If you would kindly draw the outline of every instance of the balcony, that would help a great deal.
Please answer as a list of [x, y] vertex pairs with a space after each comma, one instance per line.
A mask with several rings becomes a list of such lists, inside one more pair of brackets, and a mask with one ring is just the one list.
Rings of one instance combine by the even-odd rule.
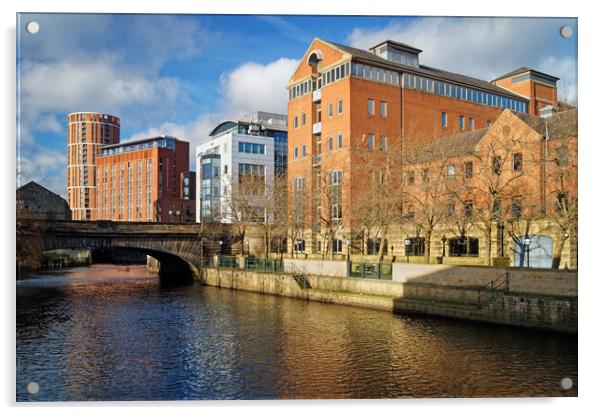
[[313, 123], [312, 129], [312, 133], [316, 135], [321, 134], [321, 122], [317, 122], [319, 123]]
[[322, 101], [321, 100], [321, 90], [315, 90], [317, 91], [313, 91], [312, 96], [312, 100], [314, 103]]

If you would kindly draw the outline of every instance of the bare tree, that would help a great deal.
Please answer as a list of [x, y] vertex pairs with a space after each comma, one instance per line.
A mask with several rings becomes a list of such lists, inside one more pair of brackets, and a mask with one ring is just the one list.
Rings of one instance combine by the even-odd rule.
[[308, 211], [307, 204], [306, 184], [304, 178], [299, 178], [294, 181], [291, 194], [289, 195], [290, 207], [288, 214], [288, 230], [291, 241], [291, 255], [296, 251], [296, 242], [302, 235], [306, 227]]
[[464, 206], [465, 216], [470, 217], [472, 226], [479, 229], [485, 240], [485, 256], [487, 265], [491, 266], [493, 231], [496, 225], [506, 217], [523, 220], [526, 216], [533, 218], [538, 209], [530, 208], [537, 203], [537, 189], [532, 189], [529, 180], [525, 180], [525, 176], [538, 174], [539, 162], [539, 142], [526, 126], [511, 126], [505, 122], [500, 128], [489, 128], [484, 137], [480, 139], [462, 160], [463, 171], [458, 180], [446, 182], [451, 195]]
[[406, 221], [415, 226], [417, 235], [424, 235], [424, 262], [429, 264], [430, 260], [431, 243], [433, 232], [446, 216], [448, 212], [446, 208], [450, 197], [447, 182], [454, 179], [456, 174], [454, 165], [447, 162], [447, 158], [441, 147], [436, 144], [408, 156], [408, 164], [405, 172], [406, 176], [403, 195]]

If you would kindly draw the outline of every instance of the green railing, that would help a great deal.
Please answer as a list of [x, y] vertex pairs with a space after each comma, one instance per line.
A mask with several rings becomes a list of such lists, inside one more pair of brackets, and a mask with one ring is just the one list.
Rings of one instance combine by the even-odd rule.
[[361, 263], [349, 262], [349, 276], [352, 278], [379, 279], [380, 280], [392, 280], [392, 264], [379, 263]]
[[283, 273], [284, 271], [283, 261], [279, 259], [274, 259], [272, 260], [268, 259], [251, 257], [247, 257], [245, 267], [246, 269], [255, 271], [259, 272], [270, 273]]
[[240, 268], [240, 264], [237, 257], [233, 256], [219, 256], [218, 261], [218, 267], [220, 268], [224, 268], [231, 269]]

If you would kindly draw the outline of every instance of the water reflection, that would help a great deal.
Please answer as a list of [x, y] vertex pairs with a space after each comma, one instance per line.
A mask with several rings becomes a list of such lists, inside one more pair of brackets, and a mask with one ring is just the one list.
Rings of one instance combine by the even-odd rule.
[[[577, 337], [423, 317], [395, 316], [387, 313], [200, 286], [161, 287], [156, 276], [147, 274], [143, 267], [94, 266], [34, 275], [30, 279], [17, 282], [17, 399], [22, 400], [107, 400], [354, 398], [459, 396], [575, 396], [577, 392]], [[573, 389], [565, 392], [559, 389], [559, 379], [569, 376], [576, 382]], [[41, 386], [38, 395], [28, 395], [25, 385], [34, 380]]]

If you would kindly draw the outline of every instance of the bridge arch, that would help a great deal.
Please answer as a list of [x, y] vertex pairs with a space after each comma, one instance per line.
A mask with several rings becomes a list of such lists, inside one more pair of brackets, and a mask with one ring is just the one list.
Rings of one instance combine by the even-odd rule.
[[159, 275], [167, 280], [184, 280], [199, 277], [202, 265], [200, 232], [196, 224], [179, 225], [112, 222], [38, 221], [29, 223], [21, 223], [17, 233], [18, 245], [35, 245], [40, 247], [41, 251], [48, 251], [56, 249], [80, 249], [84, 248], [105, 250], [118, 249], [128, 249], [146, 254], [158, 260], [160, 265]]

